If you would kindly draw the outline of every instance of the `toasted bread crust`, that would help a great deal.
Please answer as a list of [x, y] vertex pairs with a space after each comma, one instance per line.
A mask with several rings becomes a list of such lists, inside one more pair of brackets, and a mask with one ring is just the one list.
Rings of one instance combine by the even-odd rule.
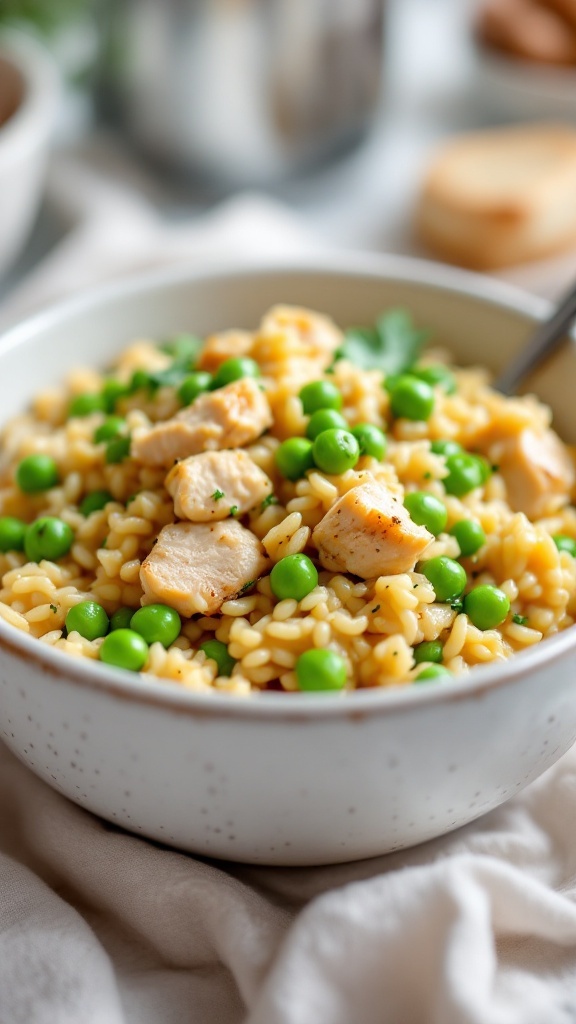
[[534, 125], [526, 127], [498, 129], [460, 137], [445, 146], [431, 163], [423, 184], [415, 215], [416, 232], [422, 241], [445, 259], [477, 269], [492, 269], [548, 256], [573, 244], [576, 239], [576, 130], [559, 126]]
[[487, 0], [477, 16], [476, 34], [483, 44], [517, 58], [544, 64], [561, 65], [574, 65], [576, 61], [576, 4], [572, 0]]

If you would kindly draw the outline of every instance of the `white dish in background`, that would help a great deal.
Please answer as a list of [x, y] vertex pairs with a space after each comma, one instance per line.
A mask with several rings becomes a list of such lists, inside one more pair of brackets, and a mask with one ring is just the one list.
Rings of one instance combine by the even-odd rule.
[[499, 54], [494, 50], [475, 44], [474, 49], [474, 71], [472, 84], [475, 99], [500, 118], [529, 119], [576, 120], [576, 68], [552, 66]]
[[47, 156], [57, 110], [59, 91], [58, 75], [51, 59], [40, 43], [22, 33], [3, 31], [0, 35], [0, 92], [17, 89], [20, 81], [20, 97], [15, 110], [0, 126], [0, 274], [4, 273], [18, 257], [28, 237], [41, 200]]
[[[130, 830], [199, 854], [251, 862], [299, 865], [344, 861], [410, 846], [452, 830], [502, 803], [551, 766], [576, 739], [575, 628], [568, 630], [511, 659], [437, 685], [351, 692], [345, 696], [271, 693], [244, 699], [219, 694], [199, 695], [86, 660], [73, 659], [0, 621], [0, 734], [14, 753], [47, 783], [82, 806]], [[106, 363], [134, 336], [162, 337], [187, 328], [203, 334], [229, 326], [253, 327], [266, 309], [276, 302], [298, 303], [330, 313], [341, 325], [371, 322], [386, 305], [403, 305], [465, 364], [481, 360], [495, 370], [504, 363], [548, 310], [546, 303], [490, 280], [445, 267], [411, 260], [346, 256], [258, 269], [172, 270], [110, 287], [61, 305], [10, 331], [0, 342], [0, 408], [3, 421], [23, 409], [38, 390], [59, 381], [75, 364]], [[538, 377], [537, 391], [553, 406], [559, 432], [573, 442], [576, 345], [568, 345]]]

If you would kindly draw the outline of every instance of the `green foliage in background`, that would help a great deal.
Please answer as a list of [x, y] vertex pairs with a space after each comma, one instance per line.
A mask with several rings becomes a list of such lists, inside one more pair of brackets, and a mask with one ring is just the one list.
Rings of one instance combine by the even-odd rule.
[[28, 24], [44, 35], [48, 35], [57, 30], [68, 21], [75, 19], [78, 15], [86, 10], [87, 0], [0, 0], [0, 24]]

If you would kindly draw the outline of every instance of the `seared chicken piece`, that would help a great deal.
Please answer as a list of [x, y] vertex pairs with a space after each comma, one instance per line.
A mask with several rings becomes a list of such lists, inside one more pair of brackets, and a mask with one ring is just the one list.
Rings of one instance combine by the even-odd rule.
[[318, 375], [332, 363], [335, 351], [343, 344], [343, 334], [329, 318], [306, 309], [290, 306], [275, 306], [266, 314], [254, 339], [251, 354], [261, 367], [263, 373], [274, 376], [283, 373], [296, 362], [304, 360], [308, 377]]
[[362, 484], [350, 490], [332, 506], [313, 532], [312, 539], [318, 549], [320, 562], [328, 571], [347, 572], [365, 578], [410, 571], [434, 538], [425, 528], [414, 523], [400, 500], [394, 496], [382, 485], [374, 481]]
[[180, 522], [163, 527], [153, 548], [140, 567], [140, 579], [144, 592], [142, 605], [158, 602], [174, 607], [184, 618], [197, 613], [209, 615], [218, 610], [224, 601], [240, 593], [245, 586], [259, 578], [270, 565], [260, 541], [250, 531], [234, 520], [212, 524]]
[[211, 372], [215, 371], [226, 359], [246, 356], [250, 354], [253, 342], [253, 336], [250, 332], [235, 330], [229, 330], [211, 336], [206, 339], [199, 357], [197, 368]]
[[570, 500], [570, 493], [575, 481], [574, 466], [566, 447], [552, 429], [540, 432], [527, 428], [495, 445], [490, 450], [491, 457], [497, 465], [506, 485], [508, 502], [515, 511], [523, 511], [530, 519], [536, 519], [553, 512]]
[[176, 515], [180, 518], [198, 522], [222, 520], [232, 514], [242, 515], [263, 501], [274, 489], [269, 478], [242, 449], [203, 453], [190, 457], [177, 463], [166, 477], [165, 486], [173, 498]]
[[215, 391], [202, 394], [188, 407], [181, 410], [171, 419], [134, 433], [132, 443], [132, 455], [146, 465], [170, 467], [176, 460], [205, 451], [241, 447], [255, 440], [272, 424], [272, 415], [268, 401], [257, 382], [252, 378], [245, 377]]

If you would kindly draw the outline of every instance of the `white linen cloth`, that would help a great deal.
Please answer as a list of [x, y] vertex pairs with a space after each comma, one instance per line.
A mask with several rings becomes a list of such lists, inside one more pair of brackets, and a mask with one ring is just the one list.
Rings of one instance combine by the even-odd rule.
[[[524, 792], [498, 810], [451, 835], [410, 850], [357, 863], [309, 869], [268, 868], [213, 862], [183, 854], [124, 832], [78, 808], [45, 785], [0, 746], [0, 1024], [574, 1024], [576, 1012], [576, 748]], [[282, 209], [256, 197], [241, 198], [192, 225], [166, 228], [146, 205], [63, 165], [58, 169], [59, 186], [79, 203], [78, 227], [1, 311], [5, 321], [57, 295], [144, 264], [221, 255], [297, 253], [322, 245]]]

